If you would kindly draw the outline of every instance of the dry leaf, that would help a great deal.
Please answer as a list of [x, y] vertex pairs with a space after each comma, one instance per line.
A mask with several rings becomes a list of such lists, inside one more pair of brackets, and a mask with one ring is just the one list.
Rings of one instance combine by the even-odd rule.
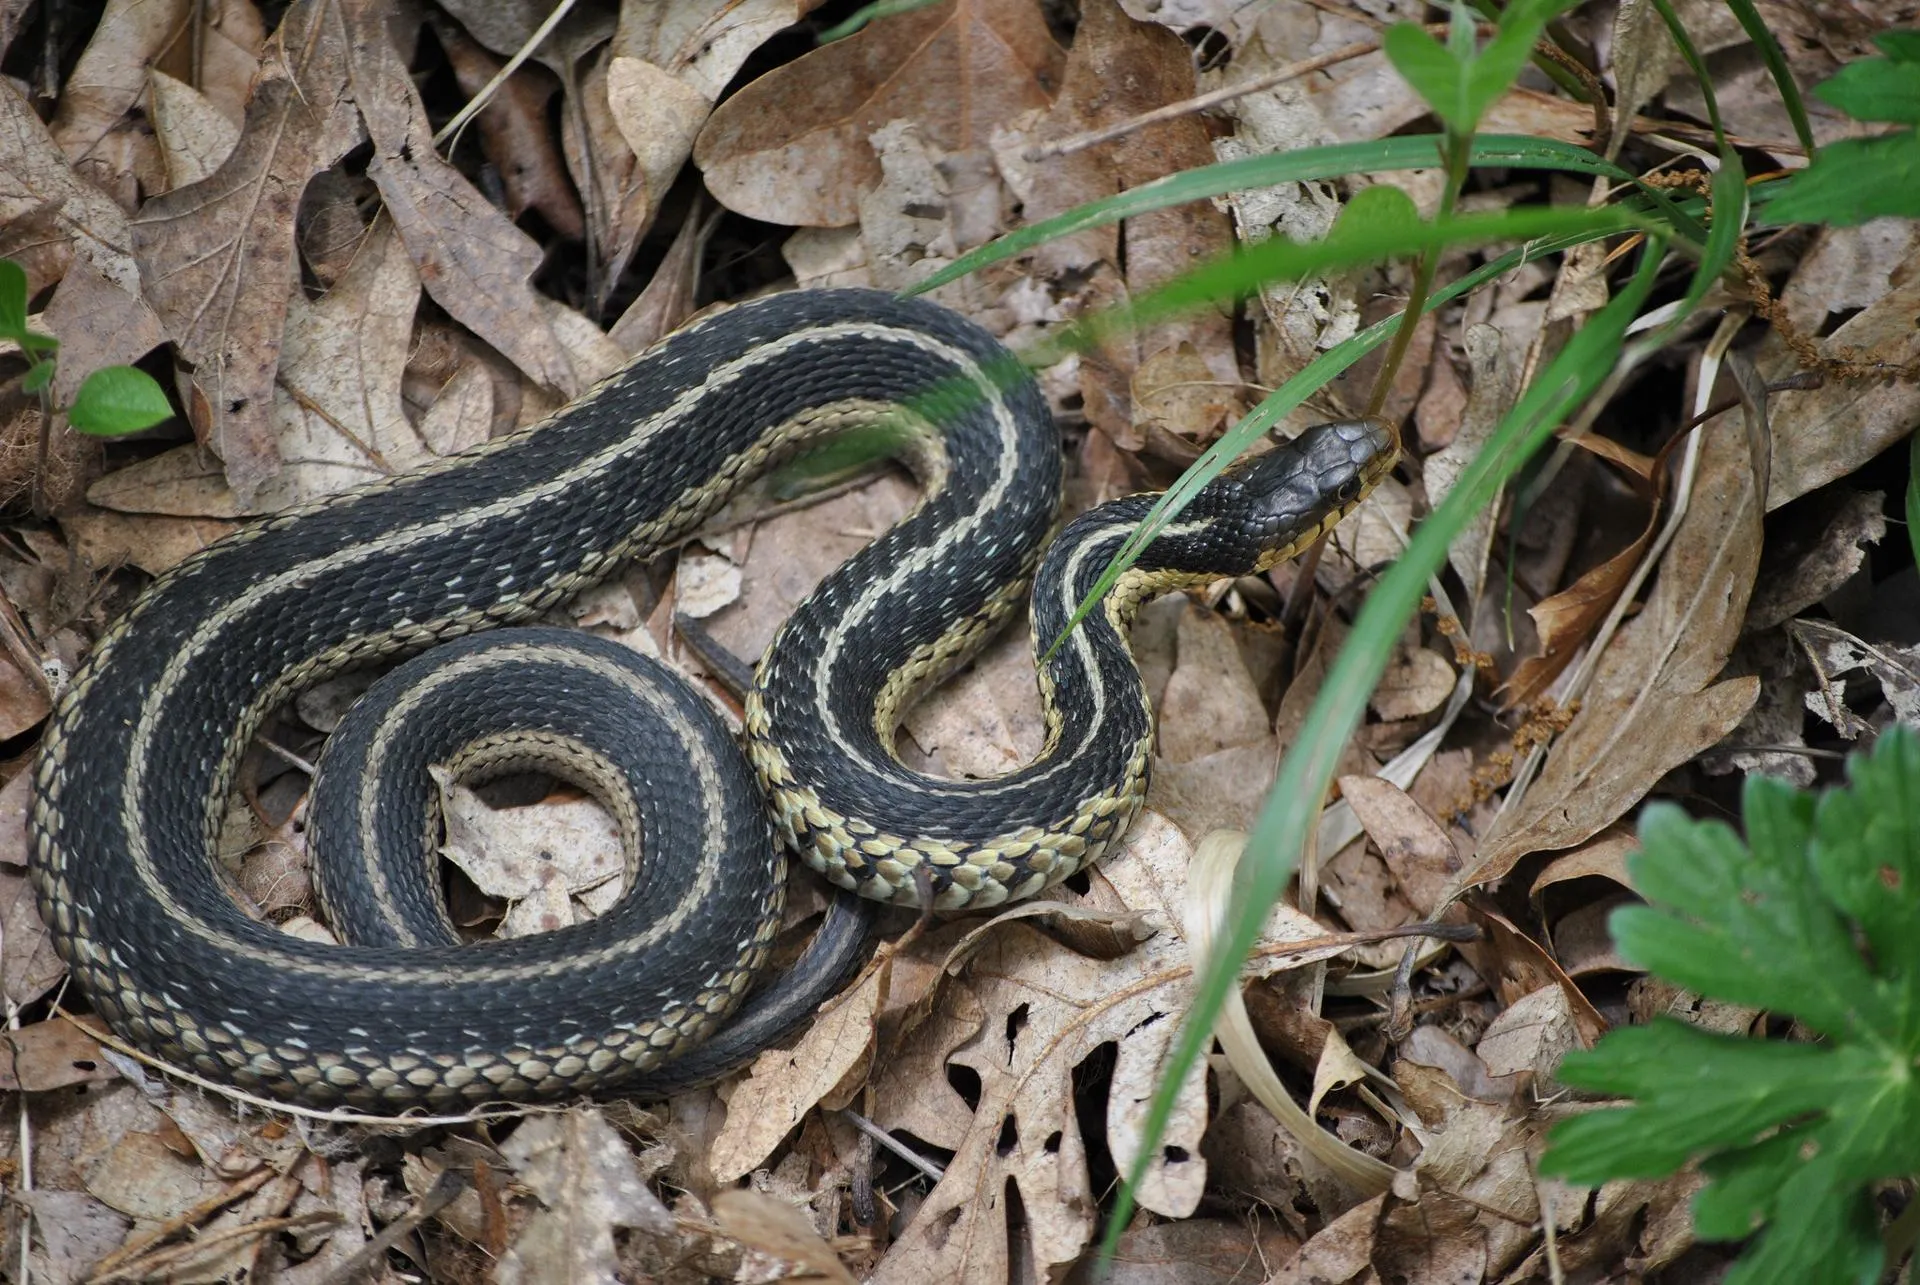
[[1624, 815], [1669, 770], [1719, 741], [1741, 721], [1757, 695], [1758, 681], [1739, 677], [1717, 682], [1739, 632], [1759, 561], [1761, 507], [1747, 435], [1737, 417], [1726, 416], [1706, 424], [1697, 477], [1685, 516], [1666, 554], [1647, 607], [1615, 636], [1568, 731], [1556, 742], [1540, 775], [1517, 809], [1507, 814], [1461, 882], [1469, 887], [1502, 877], [1525, 854], [1579, 844]]
[[[980, 940], [963, 973], [966, 991], [987, 1013], [983, 1024], [965, 1004], [957, 1025], [949, 1009], [957, 987], [882, 1072], [875, 1088], [876, 1111], [883, 1128], [905, 1128], [956, 1153], [945, 1174], [875, 1273], [875, 1281], [1006, 1280], [1010, 1255], [1024, 1251], [1041, 1273], [1076, 1259], [1093, 1235], [1095, 1206], [1073, 1099], [1074, 1069], [1104, 1043], [1115, 1045], [1116, 1064], [1106, 1113], [1109, 1149], [1123, 1168], [1138, 1144], [1140, 1120], [1192, 988], [1186, 943], [1175, 933], [1162, 933], [1121, 959], [1104, 963], [1080, 957], [1014, 919]], [[1178, 923], [1189, 847], [1171, 825], [1150, 812], [1141, 816], [1118, 851], [1105, 858], [1097, 873], [1131, 910], [1149, 910]], [[1182, 1088], [1170, 1128], [1138, 1194], [1143, 1206], [1178, 1218], [1191, 1213], [1205, 1180], [1199, 1144], [1206, 1120], [1204, 1081], [1198, 1076]], [[979, 1103], [969, 1117], [953, 1118], [950, 1090], [926, 1102], [942, 1063], [971, 1069], [980, 1079]], [[1012, 1247], [1006, 1203], [1016, 1192], [1024, 1214], [1025, 1250]], [[1299, 937], [1297, 917], [1281, 911], [1276, 942]], [[1254, 971], [1267, 972], [1302, 960], [1261, 957]], [[933, 1060], [928, 1049], [952, 1049]]]
[[347, 34], [337, 8], [320, 0], [301, 0], [283, 17], [250, 103], [240, 141], [219, 169], [204, 179], [147, 200], [132, 222], [133, 242], [148, 301], [192, 370], [188, 412], [200, 440], [224, 460], [229, 483], [244, 503], [279, 467], [271, 423], [274, 384], [287, 309], [297, 280], [293, 227], [300, 194], [311, 176], [333, 164], [361, 136], [346, 85]]
[[855, 1278], [820, 1235], [806, 1215], [786, 1200], [751, 1189], [730, 1189], [716, 1193], [710, 1204], [724, 1234], [733, 1240], [807, 1269], [807, 1278], [822, 1280], [838, 1285], [854, 1285]]
[[19, 261], [27, 272], [29, 297], [62, 278], [69, 252], [88, 262], [103, 277], [136, 298], [141, 290], [140, 274], [132, 256], [133, 240], [125, 213], [103, 191], [75, 176], [43, 123], [12, 83], [0, 78], [0, 228], [14, 235], [0, 238], [0, 252]]
[[[695, 143], [694, 158], [714, 196], [729, 208], [764, 221], [800, 226], [834, 227], [853, 223], [859, 215], [858, 198], [880, 181], [879, 163], [868, 138], [880, 127], [899, 118], [915, 121], [926, 139], [950, 154], [983, 146], [994, 128], [1027, 110], [1047, 106], [1059, 80], [1062, 56], [1037, 8], [1020, 0], [949, 0], [932, 8], [878, 19], [849, 39], [833, 43], [767, 74], [731, 97], [715, 112]], [[817, 182], [816, 175], [833, 175], [833, 182]]]
[[708, 1151], [708, 1164], [717, 1181], [730, 1184], [761, 1166], [808, 1112], [845, 1082], [860, 1083], [871, 1058], [876, 1014], [888, 988], [890, 968], [885, 964], [866, 973], [857, 987], [834, 998], [789, 1049], [773, 1048], [759, 1054], [746, 1077], [736, 1083], [729, 1099], [726, 1121]]
[[[613, 819], [593, 801], [547, 802], [524, 808], [494, 809], [436, 765], [430, 769], [439, 788], [446, 835], [440, 853], [466, 873], [482, 893], [511, 903], [498, 935], [509, 938], [556, 930], [605, 911], [625, 889], [626, 857]], [[572, 903], [578, 897], [589, 913], [577, 914]]]
[[[1769, 511], [1851, 472], [1907, 435], [1920, 416], [1920, 381], [1894, 377], [1890, 368], [1884, 376], [1832, 380], [1812, 391], [1783, 393], [1775, 398], [1772, 420], [1774, 454], [1766, 503]], [[1806, 290], [1820, 297], [1833, 287], [1828, 274], [1854, 280], [1856, 274], [1834, 260], [1861, 253], [1861, 241], [1892, 237], [1896, 244], [1873, 253], [1874, 262], [1892, 261], [1891, 275], [1859, 304], [1859, 309], [1815, 345], [1824, 356], [1833, 357], [1852, 349], [1890, 366], [1920, 362], [1920, 329], [1913, 320], [1920, 312], [1920, 273], [1912, 269], [1920, 257], [1920, 222], [1884, 219], [1857, 229], [1822, 229], [1781, 298], [1790, 315], [1798, 315], [1803, 333], [1817, 333], [1827, 316], [1818, 304], [1810, 327], [1796, 296]], [[1795, 372], [1798, 364], [1770, 334], [1757, 361], [1764, 379], [1775, 382]]]
[[524, 1120], [500, 1149], [544, 1207], [526, 1225], [499, 1262], [496, 1277], [504, 1285], [615, 1280], [618, 1262], [613, 1235], [615, 1227], [632, 1227], [665, 1237], [674, 1231], [674, 1218], [642, 1180], [626, 1142], [598, 1109], [586, 1107], [558, 1115], [535, 1116]]
[[550, 321], [558, 305], [533, 292], [528, 280], [543, 260], [542, 250], [434, 151], [426, 108], [377, 17], [357, 16], [350, 74], [354, 97], [376, 149], [367, 168], [427, 290], [446, 311], [496, 348], [537, 383], [573, 398], [593, 381], [576, 370]]
[[[516, 219], [528, 209], [536, 210], [555, 232], [577, 240], [586, 234], [583, 212], [548, 124], [547, 107], [560, 85], [537, 66], [522, 66], [500, 84], [475, 119], [484, 151], [499, 174], [508, 213]], [[472, 98], [485, 88], [504, 65], [454, 24], [437, 20], [432, 26], [463, 93]]]
[[88, 1279], [95, 1264], [122, 1244], [130, 1227], [129, 1220], [86, 1193], [67, 1190], [16, 1190], [9, 1196], [31, 1212], [46, 1254], [33, 1253], [32, 1280], [45, 1280], [51, 1285], [70, 1285]]
[[0, 1035], [0, 1090], [43, 1092], [74, 1084], [110, 1080], [118, 1074], [104, 1056], [94, 1035], [78, 1022], [55, 1016]]

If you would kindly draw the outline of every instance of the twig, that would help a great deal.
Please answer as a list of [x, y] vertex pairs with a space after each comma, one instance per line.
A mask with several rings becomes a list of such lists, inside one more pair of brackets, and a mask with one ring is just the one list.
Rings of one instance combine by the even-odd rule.
[[875, 1142], [891, 1151], [937, 1183], [944, 1177], [944, 1167], [919, 1155], [901, 1143], [866, 1117], [850, 1109], [843, 1109], [841, 1114], [865, 1135], [872, 1138]]
[[464, 107], [435, 134], [432, 141], [435, 148], [440, 148], [485, 107], [507, 78], [520, 68], [564, 19], [578, 0], [561, 0], [528, 39]]
[[1029, 147], [1022, 157], [1031, 163], [1079, 152], [1159, 123], [1204, 110], [1232, 100], [1379, 50], [1380, 41], [1371, 40], [1353, 43], [1314, 57], [1294, 62], [1257, 77], [1194, 96], [1109, 125]]

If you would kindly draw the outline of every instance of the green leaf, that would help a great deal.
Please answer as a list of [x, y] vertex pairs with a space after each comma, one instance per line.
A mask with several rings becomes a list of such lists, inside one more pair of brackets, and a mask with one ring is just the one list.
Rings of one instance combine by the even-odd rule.
[[1905, 515], [1911, 549], [1917, 564], [1920, 564], [1920, 433], [1915, 433], [1910, 438], [1909, 464], [1911, 469], [1905, 499]]
[[1822, 148], [1808, 168], [1775, 186], [1773, 197], [1759, 214], [1763, 221], [1774, 225], [1821, 222], [1850, 227], [1881, 216], [1920, 218], [1920, 136], [1910, 129], [1874, 138], [1843, 140]]
[[1704, 1238], [1739, 1239], [1765, 1228], [1728, 1281], [1871, 1282], [1879, 1277], [1883, 1255], [1871, 1193], [1873, 1183], [1920, 1173], [1920, 933], [1920, 737], [1898, 725], [1885, 732], [1871, 754], [1849, 760], [1849, 785], [1818, 798], [1765, 778], [1750, 778], [1743, 796], [1744, 841], [1723, 822], [1694, 820], [1670, 805], [1650, 805], [1641, 818], [1641, 850], [1628, 869], [1648, 905], [1616, 911], [1612, 927], [1621, 956], [1703, 996], [1759, 1006], [1824, 1037], [1821, 1042], [1752, 1039], [1709, 1033], [1670, 1019], [1612, 1032], [1591, 1052], [1567, 1057], [1559, 1076], [1570, 1085], [1628, 1098], [1631, 1105], [1584, 1114], [1555, 1127], [1540, 1169], [1595, 1185], [1616, 1177], [1658, 1177], [1697, 1159], [1710, 1182], [1695, 1202], [1696, 1231]]
[[68, 412], [68, 422], [76, 431], [99, 436], [119, 436], [149, 428], [174, 416], [173, 408], [159, 384], [144, 372], [129, 366], [108, 366], [94, 371], [83, 381]]
[[1890, 57], [1860, 59], [1845, 66], [1813, 90], [1816, 96], [1857, 120], [1911, 125], [1920, 124], [1920, 31], [1884, 33], [1876, 42]]
[[41, 359], [33, 363], [21, 378], [21, 388], [24, 393], [37, 394], [49, 384], [55, 369], [55, 363], [47, 359]]
[[27, 332], [28, 280], [23, 269], [11, 259], [0, 259], [0, 338], [19, 342]]
[[1461, 59], [1417, 24], [1400, 23], [1388, 28], [1383, 37], [1383, 49], [1393, 66], [1419, 96], [1449, 128], [1457, 133], [1471, 133], [1475, 121], [1469, 109], [1466, 68]]
[[1416, 23], [1401, 23], [1387, 29], [1382, 46], [1392, 64], [1456, 136], [1471, 135], [1488, 107], [1509, 89], [1529, 59], [1549, 20], [1568, 5], [1560, 0], [1516, 0], [1501, 14], [1498, 30], [1483, 50], [1475, 51], [1472, 13], [1461, 3], [1453, 8], [1448, 41], [1444, 47]]
[[[1809, 156], [1814, 154], [1816, 146], [1803, 100], [1777, 39], [1753, 0], [1726, 0], [1727, 7], [1735, 16], [1765, 63], [1779, 93], [1801, 147]], [[1726, 147], [1726, 139], [1716, 123], [1715, 134], [1721, 146]]]

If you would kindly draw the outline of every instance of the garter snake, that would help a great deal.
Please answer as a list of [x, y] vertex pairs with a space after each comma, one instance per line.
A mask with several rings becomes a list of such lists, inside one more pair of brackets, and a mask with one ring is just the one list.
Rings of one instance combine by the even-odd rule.
[[[1331, 527], [1390, 466], [1391, 432], [1367, 421], [1325, 426], [1212, 482], [1042, 670], [1047, 746], [1035, 764], [995, 781], [939, 781], [907, 770], [891, 750], [900, 714], [921, 689], [966, 657], [1025, 590], [1060, 501], [1061, 450], [1043, 400], [1030, 378], [988, 377], [1007, 357], [985, 332], [933, 305], [860, 290], [785, 294], [731, 309], [669, 338], [540, 427], [244, 529], [163, 575], [102, 638], [55, 708], [37, 765], [30, 825], [37, 902], [76, 983], [118, 1032], [181, 1066], [281, 1098], [378, 1110], [571, 1095], [663, 1076], [733, 1010], [766, 957], [781, 907], [782, 862], [769, 830], [835, 883], [873, 899], [961, 908], [1025, 896], [1094, 860], [1131, 819], [1143, 792], [1153, 722], [1123, 638], [1126, 620], [1148, 593], [1272, 565]], [[904, 456], [924, 485], [918, 507], [824, 582], [778, 633], [747, 702], [748, 767], [694, 693], [652, 663], [572, 631], [512, 628], [697, 529], [740, 483], [828, 434], [888, 413], [912, 426]], [[590, 790], [617, 819], [628, 851], [628, 894], [591, 922], [516, 940], [459, 945], [440, 903], [428, 766], [439, 761], [473, 777], [535, 763]], [[244, 747], [278, 705], [324, 676], [420, 653], [378, 684], [328, 745], [310, 812], [322, 901], [351, 945], [315, 944], [248, 917], [235, 905], [212, 855]], [[1036, 637], [1052, 638], [1146, 505], [1122, 499], [1078, 518], [1046, 554], [1031, 605]], [[758, 1040], [818, 1002], [777, 984], [758, 1008]]]

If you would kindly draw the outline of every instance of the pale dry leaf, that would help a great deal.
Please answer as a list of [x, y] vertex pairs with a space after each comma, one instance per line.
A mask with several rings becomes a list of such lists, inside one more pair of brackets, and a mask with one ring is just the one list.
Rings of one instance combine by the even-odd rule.
[[1622, 0], [1613, 17], [1611, 46], [1608, 61], [1615, 87], [1614, 117], [1607, 155], [1612, 160], [1629, 136], [1634, 115], [1664, 88], [1680, 63], [1680, 55], [1657, 6], [1650, 0]]
[[99, 1043], [82, 1024], [56, 1015], [12, 1031], [0, 1032], [0, 1090], [43, 1092], [75, 1084], [110, 1080], [117, 1074], [102, 1053]]
[[4, 253], [21, 261], [28, 275], [30, 297], [63, 276], [69, 251], [91, 264], [98, 273], [130, 295], [140, 296], [141, 276], [133, 256], [133, 240], [126, 215], [105, 192], [75, 175], [37, 114], [11, 81], [0, 77], [0, 229], [16, 232], [25, 242], [17, 246], [11, 237], [0, 238]]
[[745, 1077], [737, 1082], [728, 1101], [727, 1118], [708, 1153], [708, 1163], [717, 1181], [730, 1184], [761, 1166], [808, 1112], [852, 1076], [863, 1075], [872, 1053], [876, 1015], [887, 989], [888, 970], [879, 967], [868, 972], [855, 988], [840, 995], [811, 1023], [790, 1049], [770, 1048], [758, 1056]]
[[[26, 1005], [46, 993], [66, 972], [39, 915], [33, 891], [23, 872], [9, 867], [0, 867], [0, 946], [0, 992], [10, 1005]], [[24, 772], [16, 781], [26, 781], [32, 774]], [[20, 826], [24, 848], [24, 821]]]
[[751, 1189], [728, 1189], [715, 1193], [710, 1205], [723, 1233], [732, 1240], [806, 1269], [807, 1277], [840, 1285], [854, 1285], [855, 1278], [802, 1211], [785, 1199]]
[[60, 358], [50, 387], [57, 404], [70, 405], [83, 380], [103, 366], [132, 364], [165, 341], [158, 320], [142, 298], [130, 294], [98, 272], [91, 262], [79, 258], [67, 271], [38, 324], [61, 343]]
[[[711, 618], [710, 631], [714, 639], [736, 656], [759, 657], [797, 604], [826, 576], [909, 511], [918, 497], [913, 485], [890, 473], [853, 491], [754, 524], [752, 546], [741, 565], [744, 582], [740, 602]], [[719, 529], [726, 521], [722, 517], [709, 526]], [[733, 516], [737, 517], [747, 502], [743, 499]]]
[[377, 15], [356, 15], [354, 48], [349, 71], [354, 97], [376, 149], [367, 168], [429, 294], [451, 315], [496, 348], [535, 382], [570, 398], [586, 388], [549, 321], [550, 313], [529, 283], [544, 258], [539, 247], [435, 151], [425, 107]]
[[[1059, 79], [1062, 55], [1038, 10], [1018, 0], [951, 0], [935, 7], [878, 19], [855, 35], [815, 51], [762, 77], [728, 99], [713, 115], [695, 143], [694, 158], [714, 196], [731, 209], [761, 220], [798, 226], [843, 227], [859, 218], [858, 198], [879, 181], [879, 164], [869, 140], [876, 129], [896, 119], [914, 120], [928, 140], [949, 154], [984, 146], [994, 128], [1027, 110], [1048, 105]], [[835, 176], [831, 184], [814, 181], [820, 173]]]
[[208, 97], [190, 85], [154, 69], [148, 77], [151, 92], [148, 112], [167, 174], [169, 191], [201, 180], [217, 171], [231, 154], [240, 137], [241, 127], [218, 109]]
[[[1370, 1269], [1377, 1229], [1387, 1198], [1383, 1193], [1355, 1205], [1313, 1234], [1292, 1258], [1283, 1263], [1267, 1277], [1266, 1285], [1343, 1285], [1348, 1282], [1369, 1282], [1374, 1279]], [[1478, 1275], [1468, 1278], [1478, 1282]]]
[[161, 1223], [201, 1204], [225, 1185], [195, 1159], [186, 1159], [160, 1134], [142, 1130], [124, 1132], [92, 1165], [86, 1176], [86, 1190], [111, 1208], [137, 1220]]
[[1172, 763], [1188, 762], [1239, 746], [1268, 746], [1271, 741], [1270, 719], [1236, 642], [1233, 628], [1217, 614], [1191, 602], [1180, 617], [1177, 636], [1177, 662], [1156, 711], [1161, 725], [1157, 746], [1157, 756]]
[[469, 876], [482, 893], [511, 902], [500, 936], [513, 937], [564, 927], [584, 917], [572, 912], [569, 898], [578, 897], [596, 913], [605, 909], [607, 898], [621, 892], [626, 860], [618, 830], [606, 811], [590, 800], [542, 803], [531, 807], [494, 809], [436, 765], [431, 771], [440, 789], [446, 834], [441, 853]]
[[962, 672], [937, 687], [908, 711], [902, 727], [912, 747], [935, 773], [957, 779], [989, 779], [1007, 774], [1037, 759], [1046, 739], [1046, 727], [1039, 703], [1028, 630], [1011, 624]]
[[[1075, 954], [1011, 919], [979, 941], [961, 976], [987, 1018], [968, 1017], [963, 1037], [955, 1040], [945, 1002], [915, 1036], [923, 1048], [951, 1048], [943, 1063], [968, 1068], [979, 1078], [979, 1101], [969, 1118], [924, 1124], [921, 1138], [956, 1151], [942, 1178], [876, 1271], [875, 1281], [967, 1281], [1005, 1278], [1010, 1253], [1025, 1252], [1042, 1272], [1077, 1259], [1094, 1233], [1094, 1203], [1073, 1098], [1074, 1068], [1104, 1043], [1131, 1066], [1125, 1077], [1116, 1072], [1107, 1108], [1108, 1148], [1118, 1159], [1136, 1154], [1150, 1067], [1160, 1070], [1191, 994], [1192, 973], [1185, 940], [1164, 932], [1116, 961], [1095, 961]], [[1176, 920], [1183, 902], [1189, 847], [1172, 826], [1150, 812], [1142, 815], [1118, 850], [1104, 859], [1096, 874], [1126, 907]], [[1203, 1081], [1198, 1078], [1183, 1087], [1169, 1130], [1139, 1192], [1144, 1207], [1177, 1214], [1205, 1184], [1199, 1141], [1207, 1119]], [[940, 1105], [913, 1103], [946, 1078], [925, 1054], [896, 1058], [883, 1067], [875, 1092], [877, 1119], [886, 1128], [910, 1128], [942, 1113]], [[1343, 947], [1301, 942], [1300, 916], [1281, 913], [1254, 970], [1262, 973], [1335, 953]], [[1006, 1203], [1015, 1192], [1025, 1213], [1024, 1248], [1010, 1246]]]
[[624, 0], [612, 46], [615, 57], [635, 58], [672, 75], [711, 104], [718, 101], [748, 57], [776, 33], [800, 20], [810, 6], [803, 0]]
[[478, 363], [468, 362], [461, 365], [428, 408], [419, 425], [419, 434], [431, 454], [443, 456], [456, 454], [481, 445], [490, 437], [494, 414], [494, 397], [492, 383], [484, 369]]
[[584, 194], [586, 223], [593, 252], [589, 260], [593, 308], [597, 314], [629, 264], [684, 156], [665, 163], [655, 153], [656, 170], [651, 171], [624, 138], [609, 99], [610, 49], [602, 49], [582, 74], [563, 75], [568, 92], [562, 117], [562, 143], [573, 184]]
[[[1279, 1262], [1296, 1250], [1299, 1242], [1277, 1220], [1213, 1217], [1131, 1226], [1121, 1237], [1104, 1281], [1109, 1285], [1232, 1285], [1253, 1280], [1261, 1264]], [[1077, 1272], [1068, 1279], [1078, 1285], [1084, 1280]]]
[[699, 89], [660, 67], [635, 57], [614, 56], [606, 69], [605, 95], [613, 120], [637, 162], [637, 179], [646, 194], [645, 217], [649, 218], [691, 152], [694, 140], [713, 109], [712, 101]]
[[289, 9], [275, 35], [250, 103], [240, 141], [221, 166], [206, 178], [147, 200], [132, 222], [133, 244], [148, 301], [192, 371], [188, 413], [200, 441], [222, 458], [229, 483], [243, 502], [279, 468], [272, 426], [273, 390], [287, 312], [297, 284], [294, 227], [300, 195], [310, 177], [331, 165], [360, 138], [359, 122], [347, 93], [347, 33], [338, 8], [321, 0], [305, 0]]
[[1483, 907], [1472, 907], [1469, 914], [1484, 932], [1481, 941], [1460, 943], [1457, 947], [1470, 966], [1491, 985], [1503, 1004], [1512, 1007], [1524, 997], [1548, 986], [1556, 987], [1563, 993], [1564, 1007], [1580, 1047], [1591, 1047], [1608, 1029], [1609, 1023], [1545, 948], [1497, 911]]
[[1397, 649], [1369, 699], [1370, 706], [1383, 720], [1398, 721], [1422, 717], [1443, 706], [1458, 680], [1454, 669], [1444, 657], [1426, 646], [1403, 646]]
[[1812, 661], [1819, 682], [1803, 696], [1804, 707], [1850, 739], [1868, 731], [1872, 725], [1849, 707], [1845, 676], [1861, 670], [1874, 680], [1897, 720], [1904, 722], [1920, 721], [1920, 648], [1870, 644], [1824, 621], [1804, 618], [1790, 623], [1786, 632]]
[[649, 348], [692, 316], [701, 257], [712, 222], [704, 216], [708, 207], [701, 203], [697, 208], [703, 217], [686, 217], [649, 283], [609, 330], [609, 338], [623, 353], [634, 354]]
[[1624, 888], [1631, 886], [1626, 869], [1626, 860], [1639, 851], [1639, 840], [1627, 828], [1612, 828], [1579, 847], [1554, 858], [1537, 875], [1529, 890], [1529, 895], [1537, 900], [1546, 889], [1558, 883], [1593, 877], [1606, 879]]
[[1352, 1050], [1336, 1027], [1329, 1026], [1325, 1033], [1321, 1054], [1315, 1066], [1314, 1079], [1306, 1110], [1310, 1118], [1316, 1116], [1327, 1094], [1363, 1082], [1376, 1072]]
[[[924, 137], [914, 120], [895, 120], [874, 131], [869, 140], [880, 166], [880, 181], [859, 200], [861, 239], [865, 248], [864, 260], [873, 285], [886, 289], [904, 290], [949, 262], [971, 242], [985, 238], [964, 238], [957, 225], [969, 205], [966, 196], [984, 194], [992, 213], [984, 223], [998, 224], [999, 186], [991, 177], [973, 173], [967, 162], [978, 153], [950, 156]], [[971, 312], [982, 310], [981, 285], [969, 279], [940, 286], [929, 297], [954, 309]], [[998, 227], [988, 226], [989, 237]]]
[[1698, 430], [1705, 436], [1688, 510], [1665, 556], [1646, 608], [1617, 634], [1602, 658], [1579, 712], [1549, 754], [1541, 775], [1515, 810], [1507, 814], [1460, 882], [1467, 887], [1502, 877], [1526, 853], [1572, 847], [1610, 825], [1641, 799], [1665, 773], [1717, 742], [1737, 725], [1756, 699], [1758, 682], [1748, 677], [1717, 680], [1738, 637], [1760, 558], [1761, 505], [1746, 431], [1736, 417], [1721, 417]]
[[190, 0], [108, 0], [81, 56], [61, 83], [58, 107], [49, 129], [78, 174], [107, 188], [115, 176], [98, 150], [103, 139], [120, 124], [147, 88], [148, 69], [190, 21]]
[[1543, 1084], [1542, 1092], [1550, 1092], [1551, 1075], [1566, 1052], [1582, 1047], [1564, 989], [1558, 986], [1544, 986], [1518, 999], [1496, 1015], [1476, 1045], [1476, 1052], [1494, 1077], [1530, 1072]]
[[1882, 492], [1840, 489], [1838, 500], [1812, 535], [1790, 531], [1771, 542], [1748, 613], [1747, 629], [1754, 632], [1781, 624], [1836, 592], [1865, 565], [1867, 546], [1880, 543], [1888, 528]]
[[1381, 777], [1343, 776], [1338, 779], [1340, 791], [1381, 856], [1407, 903], [1419, 915], [1429, 915], [1438, 905], [1450, 877], [1459, 870], [1460, 862], [1453, 842], [1444, 828], [1406, 792]]
[[158, 514], [200, 520], [237, 519], [248, 515], [249, 510], [227, 484], [227, 476], [218, 459], [209, 451], [193, 446], [173, 449], [109, 473], [87, 489], [86, 498], [91, 504], [120, 513]]
[[[1772, 406], [1773, 459], [1766, 505], [1769, 511], [1853, 471], [1906, 436], [1920, 417], [1920, 381], [1894, 377], [1891, 367], [1920, 361], [1920, 328], [1913, 324], [1920, 311], [1920, 274], [1912, 266], [1920, 257], [1920, 222], [1882, 219], [1893, 228], [1823, 228], [1781, 297], [1790, 310], [1802, 289], [1822, 294], [1830, 287], [1819, 278], [1835, 269], [1834, 260], [1866, 238], [1904, 235], [1904, 248], [1884, 288], [1815, 345], [1829, 359], [1851, 350], [1889, 366], [1884, 374], [1856, 379], [1828, 379], [1820, 389], [1780, 394]], [[1771, 334], [1763, 343], [1757, 365], [1767, 381], [1779, 381], [1797, 370], [1797, 361]]]
[[674, 1233], [674, 1218], [641, 1178], [628, 1145], [597, 1108], [583, 1107], [558, 1115], [534, 1116], [522, 1122], [500, 1150], [544, 1207], [527, 1221], [516, 1240], [499, 1261], [497, 1279], [507, 1285], [530, 1285], [551, 1281], [586, 1282], [615, 1281], [618, 1261], [613, 1235], [615, 1227], [631, 1227], [662, 1237]]
[[9, 1195], [32, 1214], [46, 1252], [35, 1256], [32, 1279], [54, 1285], [68, 1285], [89, 1279], [93, 1265], [122, 1245], [131, 1224], [127, 1218], [91, 1196], [75, 1190], [16, 1190]]

